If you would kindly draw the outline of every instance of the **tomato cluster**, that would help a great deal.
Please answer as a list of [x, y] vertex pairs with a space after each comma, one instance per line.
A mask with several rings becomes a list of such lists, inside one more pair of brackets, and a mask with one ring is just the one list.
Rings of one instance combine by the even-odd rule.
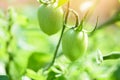
[[[82, 57], [86, 51], [87, 50], [88, 42], [88, 38], [87, 33], [82, 29], [83, 25], [81, 28], [81, 30], [79, 30], [80, 26], [79, 23], [77, 26], [69, 29], [64, 33], [63, 32], [62, 43], [62, 47], [64, 55], [72, 61], [74, 61]], [[61, 7], [57, 7], [53, 4], [41, 4], [41, 5], [38, 10], [38, 19], [41, 30], [45, 33], [49, 35], [52, 35], [56, 33], [62, 28], [64, 24], [63, 25], [64, 21], [63, 14], [64, 14], [62, 9]]]

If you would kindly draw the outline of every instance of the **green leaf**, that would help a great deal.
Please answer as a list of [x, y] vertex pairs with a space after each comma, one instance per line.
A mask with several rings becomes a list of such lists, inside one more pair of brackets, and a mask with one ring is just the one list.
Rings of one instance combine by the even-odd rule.
[[120, 75], [119, 77], [120, 71], [120, 65], [118, 65], [117, 69], [112, 73], [112, 77], [115, 79], [112, 80], [120, 80]]
[[0, 75], [0, 80], [9, 80], [7, 75]]
[[111, 53], [107, 55], [103, 56], [103, 60], [107, 60], [116, 59], [120, 59], [120, 52], [113, 52], [115, 53]]
[[10, 78], [11, 76], [11, 80], [17, 80], [15, 79], [20, 80], [21, 80], [21, 78], [25, 71], [27, 67], [28, 58], [30, 54], [28, 51], [20, 50], [19, 51], [14, 54], [16, 55], [11, 55], [11, 61], [9, 63], [9, 69], [8, 67]]
[[26, 71], [26, 75], [31, 78], [35, 80], [45, 80], [45, 78], [46, 77], [42, 76], [42, 74], [39, 74], [30, 69], [27, 69]]
[[52, 71], [51, 70], [48, 74], [47, 80], [65, 80], [67, 79], [63, 76], [65, 75], [61, 75], [57, 77], [58, 74]]
[[32, 54], [29, 59], [28, 64], [28, 68], [35, 70], [33, 71], [38, 71], [42, 66], [43, 68], [46, 64], [47, 66], [47, 62], [48, 64], [51, 60], [52, 56], [49, 54], [39, 52], [36, 52], [32, 53]]
[[12, 61], [8, 64], [10, 64], [9, 67], [9, 78], [12, 80], [17, 80], [15, 79], [20, 80], [21, 80], [21, 75], [22, 77], [21, 72], [21, 70], [19, 73], [19, 69], [23, 70], [21, 69], [23, 68], [19, 68], [19, 65], [18, 67], [14, 61]]
[[48, 80], [54, 80], [55, 79], [55, 75], [56, 73], [52, 71], [50, 72], [49, 73], [47, 79]]
[[103, 56], [100, 50], [98, 50], [97, 58], [97, 62], [100, 64], [102, 62], [104, 61], [102, 60], [113, 60], [120, 59], [120, 52], [112, 52], [108, 54]]
[[67, 80], [63, 75], [61, 76], [54, 80]]
[[62, 6], [64, 4], [70, 0], [58, 0], [58, 7]]
[[62, 66], [58, 64], [57, 62], [54, 66], [52, 66], [48, 74], [47, 79], [48, 80], [66, 80], [65, 73], [65, 69], [64, 71], [62, 67], [64, 66], [62, 64]]

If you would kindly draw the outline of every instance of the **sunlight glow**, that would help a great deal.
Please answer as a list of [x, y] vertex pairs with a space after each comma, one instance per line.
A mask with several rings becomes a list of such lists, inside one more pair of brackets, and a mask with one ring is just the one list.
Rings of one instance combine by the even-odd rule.
[[86, 1], [88, 2], [84, 2], [84, 3], [80, 5], [80, 9], [82, 13], [83, 12], [87, 11], [93, 6], [93, 2], [91, 1]]

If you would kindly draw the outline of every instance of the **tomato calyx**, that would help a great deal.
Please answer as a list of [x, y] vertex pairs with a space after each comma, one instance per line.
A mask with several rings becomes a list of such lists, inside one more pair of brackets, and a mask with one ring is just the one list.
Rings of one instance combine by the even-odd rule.
[[86, 20], [88, 13], [89, 12], [87, 12], [82, 19], [80, 23], [77, 28], [78, 31], [82, 31], [83, 29], [84, 21]]
[[71, 28], [73, 29], [80, 32], [81, 31], [83, 30], [84, 23], [87, 17], [88, 11], [82, 19], [80, 23], [79, 20], [79, 16], [77, 12], [72, 9], [69, 9], [69, 11], [73, 13], [75, 15], [76, 21], [75, 26]]
[[39, 0], [39, 2], [45, 5], [53, 4], [57, 1], [55, 0]]

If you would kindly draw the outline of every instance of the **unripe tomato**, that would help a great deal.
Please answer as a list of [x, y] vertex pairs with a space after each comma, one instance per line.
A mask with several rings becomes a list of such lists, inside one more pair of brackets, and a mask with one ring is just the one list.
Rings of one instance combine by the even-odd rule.
[[45, 33], [49, 35], [55, 34], [56, 33], [60, 30], [63, 25], [63, 11], [61, 7], [56, 7], [55, 5], [49, 4], [47, 5], [43, 4], [39, 7], [38, 12], [38, 19], [41, 30]]
[[74, 61], [83, 56], [87, 49], [88, 43], [88, 36], [86, 32], [85, 31], [81, 31], [75, 30], [72, 28], [68, 30], [63, 34], [62, 41], [62, 46], [63, 52], [67, 58], [68, 58], [72, 61]]

